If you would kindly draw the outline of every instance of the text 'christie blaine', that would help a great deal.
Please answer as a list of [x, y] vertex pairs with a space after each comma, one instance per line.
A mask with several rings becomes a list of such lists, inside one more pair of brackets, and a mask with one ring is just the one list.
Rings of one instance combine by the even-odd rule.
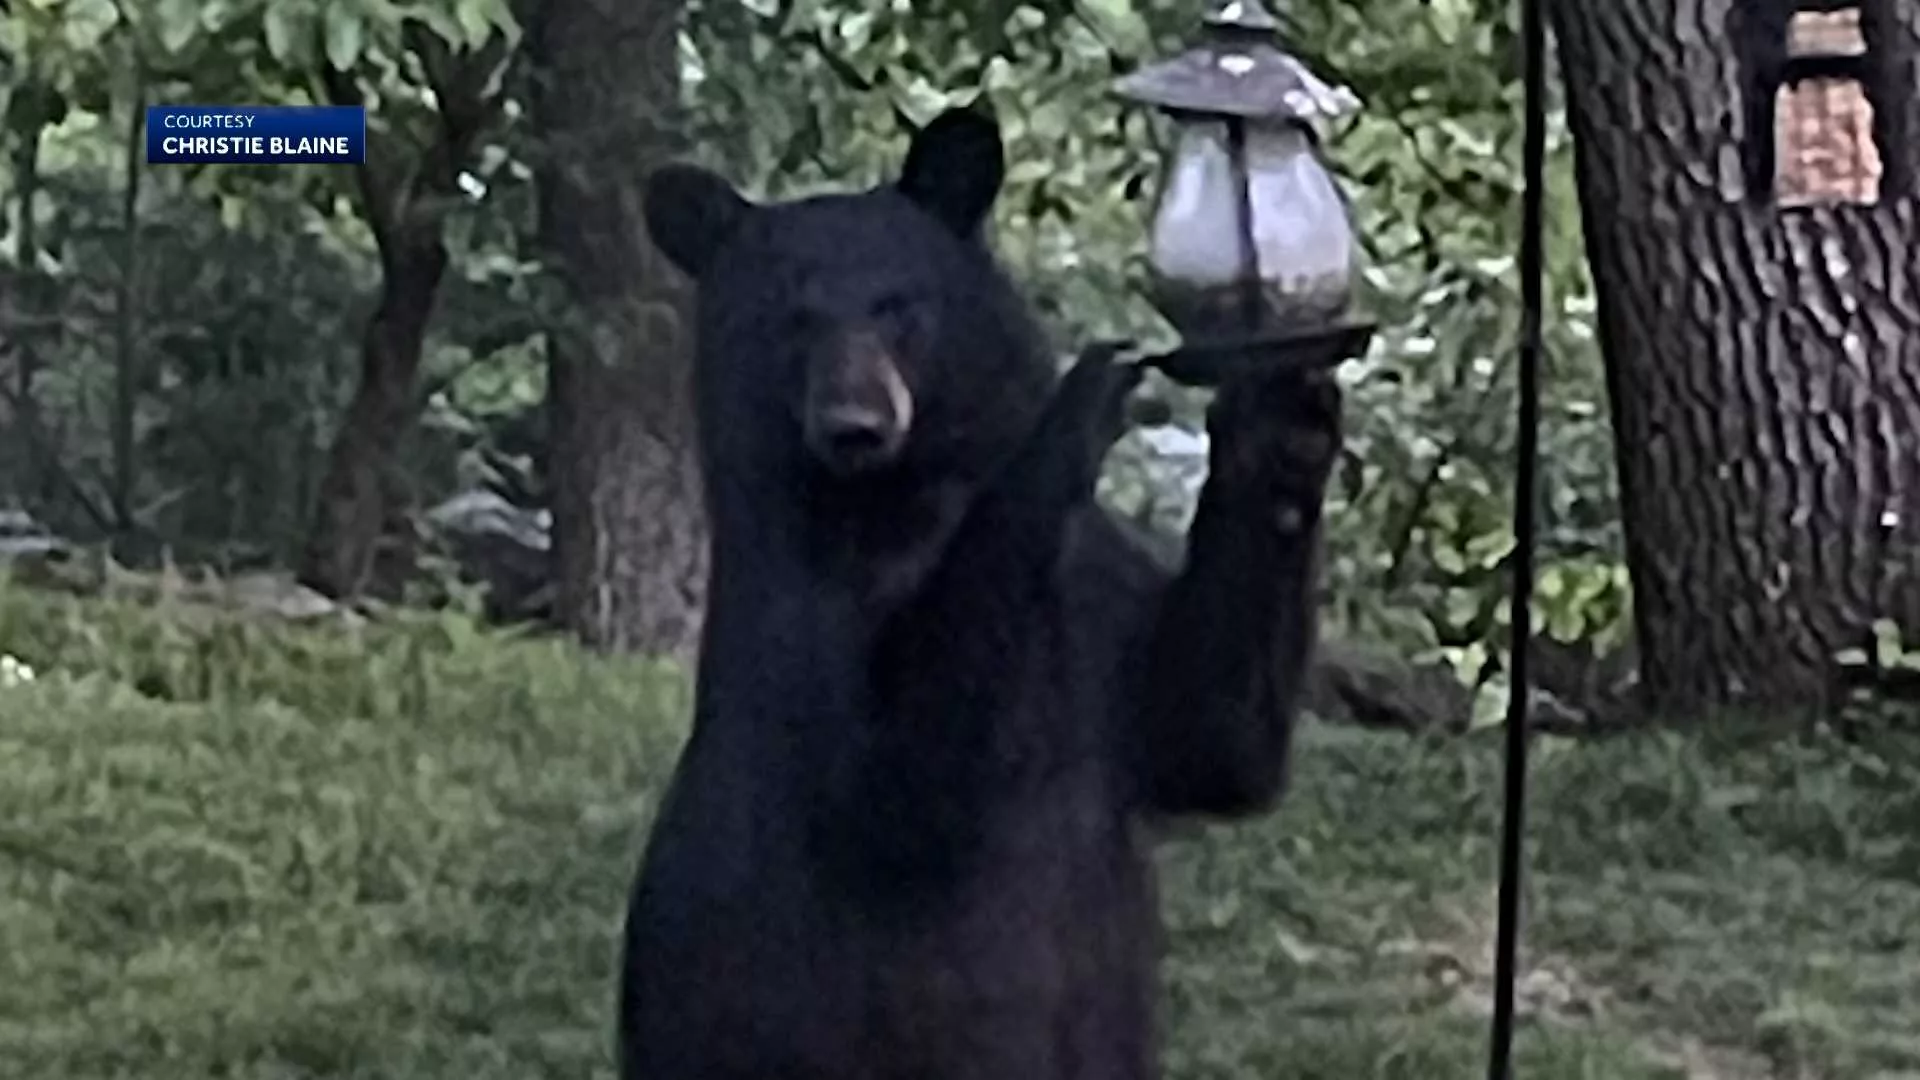
[[233, 136], [166, 136], [161, 141], [162, 152], [169, 155], [252, 155], [285, 156], [330, 155], [345, 158], [349, 156], [351, 139], [344, 136], [329, 137]]

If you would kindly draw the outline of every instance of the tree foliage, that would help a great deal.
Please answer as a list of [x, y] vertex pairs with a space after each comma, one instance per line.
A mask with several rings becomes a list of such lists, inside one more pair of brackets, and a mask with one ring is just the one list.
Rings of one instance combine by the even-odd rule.
[[[1517, 47], [1505, 5], [1449, 0], [1362, 4], [1325, 1], [1292, 5], [1287, 44], [1325, 75], [1353, 85], [1366, 109], [1326, 137], [1348, 185], [1369, 257], [1367, 301], [1384, 329], [1373, 352], [1348, 372], [1350, 438], [1328, 569], [1337, 623], [1415, 651], [1443, 656], [1474, 678], [1503, 651], [1505, 561], [1510, 546], [1517, 286], [1520, 107]], [[1166, 133], [1164, 121], [1123, 107], [1106, 93], [1113, 76], [1189, 41], [1199, 13], [1187, 4], [1127, 0], [1037, 5], [892, 4], [880, 10], [846, 4], [701, 1], [685, 45], [699, 153], [768, 195], [878, 178], [908, 126], [957, 101], [982, 100], [1004, 119], [1012, 164], [999, 218], [1002, 252], [1066, 342], [1102, 335], [1171, 340], [1137, 290], [1144, 222]], [[1625, 632], [1626, 580], [1619, 558], [1610, 433], [1563, 124], [1555, 122], [1550, 144], [1554, 193], [1548, 249], [1555, 310], [1550, 321], [1541, 621], [1552, 637], [1613, 647]], [[1183, 520], [1196, 487], [1201, 395], [1159, 387], [1175, 407], [1175, 430], [1141, 434], [1115, 461], [1111, 488], [1117, 503], [1167, 524]]]
[[[1504, 568], [1509, 545], [1517, 293], [1520, 91], [1509, 5], [1473, 0], [1304, 0], [1287, 8], [1287, 44], [1326, 76], [1354, 86], [1366, 108], [1326, 137], [1353, 200], [1367, 251], [1366, 302], [1383, 327], [1372, 353], [1348, 369], [1350, 451], [1335, 494], [1328, 582], [1335, 625], [1453, 663], [1469, 678], [1497, 669], [1504, 646]], [[1112, 77], [1191, 39], [1200, 11], [1168, 0], [949, 1], [693, 0], [681, 49], [691, 152], [768, 196], [878, 181], [912, 126], [950, 103], [981, 99], [1003, 118], [1012, 168], [997, 222], [1000, 249], [1066, 347], [1095, 335], [1172, 340], [1135, 287], [1165, 123], [1109, 97]], [[103, 396], [113, 384], [101, 300], [114, 286], [119, 137], [134, 101], [314, 101], [327, 67], [359, 71], [377, 129], [416, 146], [436, 112], [410, 33], [466, 47], [513, 35], [514, 19], [501, 0], [300, 3], [293, 0], [26, 0], [0, 20], [8, 154], [35, 139], [42, 152], [31, 251], [23, 249], [21, 176], [6, 193], [5, 271], [11, 280], [47, 279], [49, 310], [5, 310], [7, 387], [18, 387], [19, 348], [30, 341], [40, 359], [32, 394], [68, 486], [6, 472], [18, 492], [51, 491], [47, 505], [72, 530], [90, 524], [67, 492], [101, 485]], [[346, 169], [147, 169], [138, 218], [151, 260], [140, 272], [139, 501], [149, 533], [180, 549], [290, 558], [353, 365], [353, 339], [377, 279], [373, 236]], [[506, 465], [527, 465], [501, 421], [526, 415], [540, 395], [539, 270], [527, 253], [527, 164], [540, 153], [508, 69], [502, 122], [461, 179], [461, 204], [447, 222], [454, 262], [429, 339], [420, 403], [428, 422], [412, 453], [415, 498], [423, 502]], [[1609, 429], [1563, 128], [1553, 128], [1545, 516], [1540, 618], [1553, 637], [1612, 646], [1626, 627]], [[1169, 525], [1185, 519], [1198, 463], [1202, 394], [1157, 385], [1175, 420], [1129, 438], [1113, 461], [1108, 492], [1119, 507]], [[238, 453], [220, 440], [276, 439], [274, 455]]]

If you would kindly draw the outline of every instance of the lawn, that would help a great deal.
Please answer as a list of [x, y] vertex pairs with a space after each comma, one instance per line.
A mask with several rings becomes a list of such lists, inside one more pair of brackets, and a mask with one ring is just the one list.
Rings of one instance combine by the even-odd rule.
[[[672, 672], [477, 630], [459, 618], [411, 616], [364, 627], [293, 628], [199, 608], [82, 602], [0, 587], [0, 649], [34, 668], [30, 681], [0, 672], [0, 1078], [390, 1077], [411, 1080], [611, 1076], [610, 1013], [617, 920], [651, 807], [684, 730], [685, 686]], [[1729, 735], [1725, 729], [1688, 738], [1667, 734], [1539, 744], [1530, 834], [1533, 868], [1519, 1071], [1529, 1078], [1916, 1077], [1920, 1058], [1920, 746]], [[1470, 1077], [1483, 1068], [1499, 767], [1498, 741], [1484, 734], [1431, 742], [1313, 725], [1304, 732], [1292, 798], [1271, 818], [1243, 827], [1192, 831], [1166, 845], [1168, 1066], [1175, 1080]]]

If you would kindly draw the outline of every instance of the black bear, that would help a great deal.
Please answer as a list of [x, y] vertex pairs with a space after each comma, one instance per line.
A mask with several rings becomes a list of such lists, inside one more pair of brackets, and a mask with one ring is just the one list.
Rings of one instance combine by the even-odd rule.
[[657, 820], [628, 908], [619, 1022], [622, 1075], [630, 1080], [1141, 1080], [1154, 1075], [1158, 916], [1144, 823], [1161, 814], [1245, 815], [1272, 805], [1282, 790], [1297, 690], [1316, 634], [1313, 593], [1322, 493], [1338, 441], [1338, 393], [1324, 379], [1271, 378], [1225, 386], [1213, 405], [1211, 470], [1178, 571], [1157, 561], [1093, 500], [1096, 478], [1138, 374], [1107, 351], [1092, 351], [1059, 378], [1030, 313], [980, 238], [1005, 165], [994, 121], [956, 109], [916, 135], [897, 181], [869, 191], [755, 206], [711, 172], [676, 164], [649, 180], [645, 217], [658, 248], [698, 283], [696, 398], [714, 555], [693, 729]]

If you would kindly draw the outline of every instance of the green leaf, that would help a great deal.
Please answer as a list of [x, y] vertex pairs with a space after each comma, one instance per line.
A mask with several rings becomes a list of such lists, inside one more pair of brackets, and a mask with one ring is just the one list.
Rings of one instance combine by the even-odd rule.
[[459, 45], [463, 38], [463, 31], [459, 22], [452, 13], [440, 4], [429, 4], [408, 9], [408, 17], [417, 19], [439, 38], [451, 45]]
[[1076, 12], [1100, 40], [1115, 53], [1131, 57], [1142, 57], [1151, 51], [1152, 35], [1145, 21], [1130, 0], [1078, 0], [1075, 6]]
[[1578, 640], [1585, 625], [1585, 620], [1579, 608], [1566, 607], [1549, 612], [1545, 621], [1548, 634], [1554, 639], [1564, 642], [1573, 642]]
[[64, 7], [64, 15], [61, 21], [61, 32], [68, 46], [79, 54], [96, 50], [103, 40], [119, 23], [119, 13], [112, 0], [70, 0]]
[[152, 25], [161, 47], [169, 53], [178, 53], [185, 49], [200, 32], [200, 0], [160, 0], [154, 9]]
[[1904, 652], [1898, 626], [1889, 620], [1878, 620], [1874, 625], [1874, 652], [1877, 663], [1884, 668], [1893, 667], [1897, 665]]
[[201, 30], [210, 33], [219, 31], [236, 17], [235, 5], [225, 0], [201, 0], [196, 4], [189, 0], [186, 6], [197, 9], [196, 14]]
[[17, 56], [27, 52], [26, 43], [30, 35], [24, 20], [0, 18], [0, 55]]
[[1040, 102], [1028, 118], [1028, 129], [1035, 138], [1048, 142], [1064, 138], [1073, 127], [1067, 104], [1057, 99]]
[[494, 30], [503, 35], [509, 44], [517, 45], [522, 35], [522, 30], [509, 3], [495, 0], [488, 4], [488, 13]]
[[493, 31], [495, 19], [492, 9], [498, 6], [495, 0], [457, 0], [455, 7], [455, 16], [461, 32], [459, 43], [469, 48], [477, 48], [486, 43]]
[[265, 36], [269, 54], [278, 62], [289, 63], [293, 56], [300, 23], [303, 19], [293, 3], [283, 1], [270, 2], [262, 13]]
[[360, 12], [337, 0], [326, 7], [323, 23], [326, 55], [330, 65], [337, 70], [350, 71], [359, 60], [364, 42], [364, 26]]

